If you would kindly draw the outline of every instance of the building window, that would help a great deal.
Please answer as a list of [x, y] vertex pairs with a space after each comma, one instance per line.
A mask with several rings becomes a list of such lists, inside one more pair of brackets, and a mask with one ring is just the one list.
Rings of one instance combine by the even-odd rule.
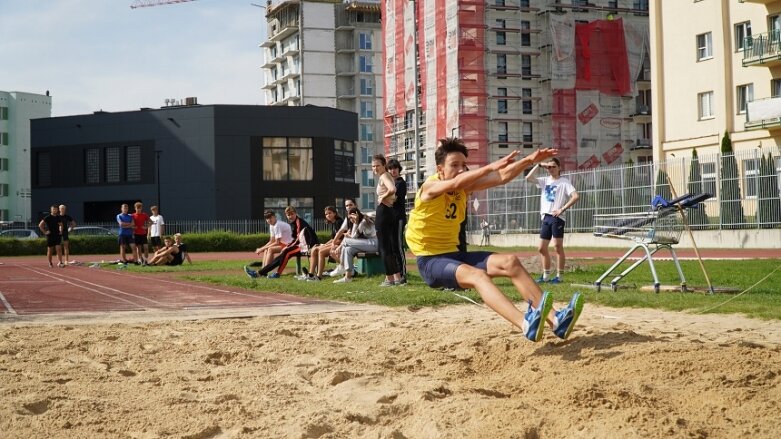
[[364, 210], [373, 210], [376, 208], [375, 203], [376, 196], [372, 193], [365, 193], [361, 194], [361, 203], [363, 207]]
[[507, 142], [508, 140], [508, 123], [506, 122], [499, 122], [498, 139], [499, 142]]
[[498, 6], [505, 6], [505, 0], [495, 0], [495, 5]]
[[360, 81], [360, 94], [369, 96], [373, 95], [373, 83], [372, 79], [368, 78], [361, 78]]
[[531, 56], [529, 55], [521, 55], [521, 75], [525, 77], [533, 76], [532, 75], [532, 65]]
[[768, 17], [768, 22], [769, 42], [778, 42], [781, 38], [781, 15], [774, 15]]
[[781, 97], [781, 79], [774, 79], [772, 80], [771, 81], [771, 97]]
[[522, 126], [522, 136], [524, 144], [524, 147], [532, 147], [531, 143], [533, 142], [533, 126], [531, 122], [524, 122]]
[[520, 27], [521, 31], [520, 35], [521, 41], [521, 46], [526, 47], [530, 47], [531, 45], [530, 22], [525, 20], [520, 22]]
[[9, 136], [7, 132], [0, 132], [0, 145], [9, 145]]
[[373, 101], [360, 100], [360, 117], [366, 119], [374, 119], [374, 114], [373, 116], [374, 110], [373, 105], [374, 105]]
[[[588, 4], [588, 0], [572, 0], [572, 5], [575, 6], [587, 6]], [[587, 10], [588, 9], [578, 8], [572, 8], [573, 12], [586, 12]]]
[[365, 165], [371, 165], [373, 156], [372, 153], [368, 147], [362, 146], [361, 148], [360, 146], [361, 159], [361, 163]]
[[126, 149], [126, 174], [128, 182], [136, 182], [141, 181], [141, 151], [140, 146], [128, 146]]
[[527, 8], [531, 5], [530, 4], [529, 0], [520, 0], [519, 6], [522, 8]]
[[7, 158], [0, 158], [0, 171], [8, 171], [9, 169], [9, 162]]
[[334, 176], [336, 181], [349, 182], [355, 182], [355, 161], [354, 146], [353, 142], [339, 140], [335, 140], [334, 165]]
[[372, 35], [371, 33], [361, 32], [359, 35], [359, 49], [364, 50], [372, 50]]
[[697, 48], [697, 60], [699, 61], [707, 59], [711, 59], [713, 57], [712, 38], [712, 32], [708, 32], [696, 36]]
[[716, 162], [701, 162], [701, 173], [702, 179], [703, 189], [705, 193], [713, 194], [717, 194], [716, 177], [717, 177], [716, 170]]
[[8, 120], [8, 107], [0, 107], [0, 120]]
[[496, 34], [496, 44], [501, 46], [506, 45], [506, 32], [502, 31], [497, 31]]
[[313, 198], [309, 197], [295, 198], [275, 197], [273, 198], [265, 198], [263, 201], [263, 211], [270, 210], [274, 211], [278, 221], [287, 221], [284, 215], [284, 211], [287, 206], [291, 206], [295, 208], [298, 215], [310, 224], [313, 224], [314, 216], [314, 203]]
[[758, 191], [757, 184], [758, 186], [759, 170], [759, 159], [746, 159], [748, 160], [743, 160], [745, 197], [748, 198], [756, 198]]
[[45, 187], [51, 186], [52, 179], [51, 170], [52, 172], [51, 163], [51, 158], [50, 153], [46, 152], [40, 152], [37, 156], [37, 166], [38, 186]]
[[507, 59], [506, 54], [497, 54], [497, 72], [499, 75], [503, 75], [507, 73]]
[[751, 47], [751, 25], [750, 20], [746, 22], [739, 23], [734, 26], [735, 32], [734, 30], [736, 51], [741, 51]]
[[100, 183], [100, 149], [96, 148], [93, 148], [85, 150], [85, 183], [92, 184]]
[[7, 184], [0, 184], [0, 197], [8, 197], [9, 195], [9, 185]]
[[362, 124], [364, 123], [360, 124], [360, 140], [369, 142], [374, 140], [373, 131], [373, 126], [370, 124]]
[[[507, 99], [499, 99], [497, 102], [497, 110], [499, 114], [508, 114], [508, 103]], [[497, 89], [497, 93], [499, 97], [507, 97], [507, 88], [501, 87]]]
[[359, 58], [359, 62], [360, 72], [365, 73], [372, 73], [373, 69], [372, 64], [372, 57], [369, 55], [360, 55]]
[[365, 170], [361, 170], [361, 185], [367, 187], [372, 187], [376, 184], [375, 183], [373, 176], [374, 175], [372, 171], [367, 169], [363, 169]]
[[618, 0], [609, 0], [608, 3], [608, 7], [611, 8], [617, 8], [618, 6]]
[[747, 103], [753, 101], [753, 84], [747, 84], [745, 85], [741, 85], [737, 87], [737, 114], [745, 114], [747, 110]]
[[635, 15], [647, 15], [648, 13], [649, 8], [649, 4], [648, 0], [635, 0], [633, 4], [633, 8], [637, 11], [643, 11], [641, 12], [636, 12]]
[[105, 148], [106, 179], [106, 182], [111, 183], [115, 183], [120, 182], [121, 178], [120, 171], [120, 148], [116, 147]]
[[699, 120], [714, 118], [713, 107], [713, 94], [712, 90], [707, 92], [701, 93], [698, 94], [699, 112]]
[[300, 138], [271, 137], [263, 139], [263, 179], [267, 181], [311, 181], [313, 177], [313, 151], [311, 138]]
[[531, 101], [532, 93], [532, 88], [522, 88], [522, 95], [523, 99], [522, 104], [522, 113], [526, 115], [532, 114], [532, 99]]

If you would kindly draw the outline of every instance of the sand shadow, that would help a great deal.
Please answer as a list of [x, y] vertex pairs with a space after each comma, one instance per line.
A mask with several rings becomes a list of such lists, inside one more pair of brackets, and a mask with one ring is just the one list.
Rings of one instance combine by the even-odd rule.
[[606, 359], [617, 357], [624, 353], [618, 347], [634, 344], [665, 341], [670, 340], [665, 337], [656, 337], [638, 334], [632, 331], [621, 331], [619, 332], [608, 332], [574, 337], [568, 340], [549, 341], [536, 350], [534, 354], [548, 356], [557, 356], [566, 361], [575, 361], [587, 358], [582, 355], [583, 350], [594, 351], [586, 356], [592, 358], [596, 357]]

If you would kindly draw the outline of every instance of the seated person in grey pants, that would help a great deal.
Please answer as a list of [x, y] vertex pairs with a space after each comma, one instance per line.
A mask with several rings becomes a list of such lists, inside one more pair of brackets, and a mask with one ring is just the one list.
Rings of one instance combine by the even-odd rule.
[[365, 215], [357, 208], [353, 207], [348, 210], [348, 219], [353, 225], [341, 244], [342, 250], [341, 264], [333, 271], [338, 275], [344, 272], [344, 277], [336, 280], [334, 283], [340, 283], [351, 282], [354, 271], [353, 259], [358, 252], [378, 252], [378, 244], [375, 227], [373, 220]]

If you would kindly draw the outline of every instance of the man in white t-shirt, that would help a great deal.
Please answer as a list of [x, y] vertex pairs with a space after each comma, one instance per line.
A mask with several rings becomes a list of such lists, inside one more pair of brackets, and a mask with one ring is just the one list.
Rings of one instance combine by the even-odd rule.
[[149, 232], [149, 239], [151, 244], [156, 251], [160, 250], [163, 246], [162, 237], [164, 233], [164, 218], [159, 212], [158, 206], [150, 206], [151, 215], [149, 218], [151, 224], [148, 230]]
[[261, 267], [270, 264], [281, 251], [293, 241], [291, 225], [284, 221], [278, 221], [275, 212], [271, 210], [267, 210], [264, 214], [264, 218], [270, 227], [270, 237], [268, 243], [263, 246], [256, 249], [255, 252], [258, 255], [262, 255], [262, 261], [254, 262], [244, 267], [245, 272], [252, 278], [256, 278], [250, 272], [256, 274], [255, 270], [250, 269], [250, 267]]
[[[541, 277], [537, 279], [537, 283], [548, 282], [556, 284], [561, 282], [565, 264], [565, 256], [563, 244], [565, 221], [564, 212], [578, 201], [579, 195], [569, 179], [561, 176], [561, 169], [559, 159], [554, 157], [549, 161], [538, 164], [530, 171], [526, 178], [528, 182], [535, 183], [542, 190], [540, 201], [540, 211], [542, 222], [540, 233], [540, 243], [538, 248], [541, 258], [543, 273]], [[552, 238], [557, 256], [557, 275], [551, 279], [551, 260], [548, 248]], [[548, 176], [539, 177], [535, 176], [540, 167], [544, 168], [549, 172]]]

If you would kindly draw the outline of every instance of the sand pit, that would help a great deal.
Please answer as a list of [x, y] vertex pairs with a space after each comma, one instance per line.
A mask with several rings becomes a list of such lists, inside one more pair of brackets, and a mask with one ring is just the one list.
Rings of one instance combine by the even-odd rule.
[[644, 310], [620, 310], [587, 305], [581, 324], [569, 341], [563, 342], [548, 333], [541, 343], [529, 343], [495, 314], [482, 306], [467, 305], [417, 311], [376, 309], [355, 312], [243, 319], [70, 325], [0, 326], [0, 430], [4, 438], [58, 437], [187, 438], [399, 438], [722, 437], [775, 438], [781, 430], [781, 324], [730, 316], [700, 316]]

